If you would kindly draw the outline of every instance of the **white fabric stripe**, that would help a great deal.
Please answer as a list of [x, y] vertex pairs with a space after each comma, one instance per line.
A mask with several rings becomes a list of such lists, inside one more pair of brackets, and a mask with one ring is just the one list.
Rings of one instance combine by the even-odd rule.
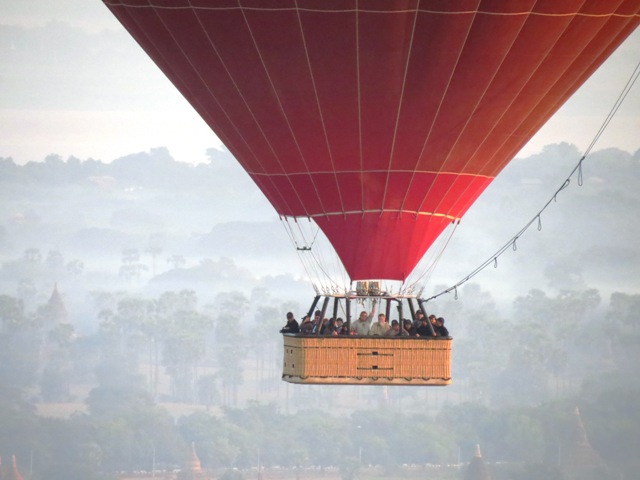
[[365, 170], [323, 171], [296, 172], [284, 173], [276, 173], [254, 172], [246, 171], [249, 175], [257, 177], [288, 177], [322, 175], [329, 175], [354, 174], [363, 172], [384, 174], [388, 173], [393, 174], [397, 173], [406, 174], [422, 174], [447, 175], [465, 177], [471, 177], [494, 178], [494, 176], [485, 175], [481, 175], [473, 173], [451, 172], [433, 171], [403, 170], [397, 169], [399, 170]]
[[[473, 20], [469, 22], [469, 26], [467, 31], [467, 35], [463, 43], [462, 42], [463, 47], [459, 49], [457, 58], [455, 64], [452, 69], [447, 83], [447, 87], [445, 88], [441, 97], [440, 102], [432, 119], [431, 125], [427, 133], [418, 157], [418, 159], [422, 158], [425, 153], [425, 149], [433, 131], [434, 126], [435, 126], [451, 83], [455, 75], [459, 61], [467, 41], [469, 33], [473, 27]], [[411, 179], [404, 199], [402, 205], [406, 202], [407, 197], [415, 178], [415, 173]], [[431, 185], [425, 193], [421, 202], [420, 205], [424, 204], [431, 191]], [[442, 165], [437, 173], [442, 173]]]
[[[360, 60], [359, 16], [356, 11], [355, 20], [356, 52], [356, 65], [357, 79], [356, 77], [357, 95], [358, 121], [358, 138], [360, 169], [361, 179], [364, 171], [363, 145], [361, 99], [361, 83]], [[361, 198], [361, 204], [364, 208], [365, 201], [364, 182], [361, 182], [360, 188]], [[359, 7], [359, 0], [356, 0], [356, 6]]]
[[[277, 100], [278, 105], [285, 120], [290, 133], [293, 139], [301, 159], [308, 171], [308, 165], [305, 159], [288, 117], [284, 108], [282, 102], [266, 64], [264, 58], [256, 40], [248, 20], [243, 10], [243, 17], [257, 53], [260, 59], [263, 68], [268, 80], [273, 93]], [[256, 117], [252, 115], [265, 140], [269, 145], [282, 171], [286, 171], [284, 167], [266, 135], [262, 129]], [[321, 206], [322, 204], [322, 198], [315, 183], [312, 182], [315, 191]], [[295, 193], [302, 207], [306, 210], [306, 208], [294, 186], [291, 185], [292, 189]], [[240, 0], [238, 0], [238, 5], [240, 6]]]
[[[231, 118], [222, 106], [214, 93], [209, 88], [205, 80], [200, 73], [187, 54], [183, 51], [175, 37], [157, 12], [157, 8], [153, 10], [160, 23], [164, 26], [167, 33], [172, 39], [174, 44], [180, 51], [193, 70], [198, 76], [203, 86], [206, 86], [208, 93], [213, 101], [216, 103], [227, 119], [229, 123], [243, 141], [248, 150], [251, 152], [255, 160], [259, 162], [258, 158], [251, 148], [249, 143], [247, 142], [242, 133], [231, 120]], [[212, 49], [215, 56], [219, 59], [231, 81], [234, 85], [238, 94], [244, 103], [247, 109], [253, 117], [251, 110], [239, 89], [223, 60], [196, 12], [194, 10], [194, 15]], [[290, 208], [287, 203], [287, 199], [280, 195], [282, 202]], [[273, 188], [274, 192], [280, 193], [277, 189]], [[260, 126], [256, 120], [256, 125]], [[204, 111], [206, 109], [200, 108]]]
[[336, 216], [359, 215], [368, 214], [379, 214], [381, 215], [385, 213], [410, 214], [416, 216], [426, 216], [442, 218], [447, 218], [453, 220], [459, 220], [459, 217], [448, 214], [435, 212], [429, 212], [409, 210], [391, 209], [368, 209], [366, 210], [360, 210], [325, 212], [301, 216], [283, 215], [283, 217], [292, 218], [316, 218]]
[[[241, 7], [191, 6], [186, 5], [172, 6], [161, 6], [152, 4], [146, 5], [128, 4], [123, 1], [103, 0], [104, 4], [111, 6], [123, 6], [129, 8], [153, 8], [169, 10], [189, 9], [198, 10], [236, 10], [238, 9], [260, 11], [289, 11], [294, 10], [327, 13], [342, 13], [357, 12], [383, 14], [408, 13], [414, 12], [416, 9], [388, 10], [364, 9], [357, 7], [354, 9], [332, 9], [289, 7]], [[630, 18], [636, 17], [640, 18], [640, 13], [628, 14], [611, 13], [595, 14], [591, 14], [582, 12], [554, 13], [521, 11], [517, 12], [494, 12], [483, 10], [448, 11], [419, 8], [417, 12], [442, 15], [475, 15], [477, 14], [495, 16], [524, 16], [533, 15], [543, 17], [552, 17], [575, 16], [595, 18], [609, 17]]]
[[[491, 78], [488, 82], [484, 90], [479, 97], [476, 103], [461, 129], [458, 130], [458, 135], [441, 165], [441, 171], [446, 169], [447, 162], [451, 157], [452, 152], [457, 146], [465, 131], [478, 108], [482, 104], [486, 94], [489, 91], [492, 84], [505, 61], [509, 56], [510, 51], [526, 24], [526, 19], [521, 23], [519, 31], [514, 34], [510, 45], [505, 52], [499, 64], [495, 69]], [[440, 203], [441, 205], [443, 201], [447, 196], [448, 192], [455, 188], [456, 181], [454, 181], [443, 196], [442, 194]], [[471, 184], [468, 184], [460, 194], [458, 198], [462, 198]], [[469, 164], [471, 158], [468, 158], [466, 163], [462, 170]], [[420, 208], [422, 208], [422, 204], [426, 201], [427, 196], [425, 196], [421, 204]], [[470, 32], [473, 27], [474, 20]], [[439, 205], [436, 209], [439, 209]]]
[[[518, 129], [527, 119], [523, 119], [521, 123], [515, 128], [514, 127], [514, 131]], [[601, 30], [605, 28], [610, 24], [607, 22], [602, 25]], [[547, 91], [552, 90], [550, 89], [554, 88], [557, 83], [553, 83], [555, 84], [549, 86]], [[581, 79], [578, 77], [569, 89], [573, 88], [574, 85], [575, 87], [575, 82], [579, 81]], [[495, 153], [496, 152], [502, 149], [502, 147], [506, 144], [506, 140], [501, 146], [500, 148], [496, 149]], [[544, 96], [543, 95], [538, 103], [535, 108], [544, 100]], [[585, 49], [589, 48], [589, 44], [585, 44], [583, 49], [582, 51], [587, 50]], [[603, 49], [607, 49], [608, 45], [605, 45], [604, 47], [603, 45]], [[592, 63], [591, 65], [590, 63], [588, 68], [592, 67]], [[568, 29], [572, 22], [567, 26]], [[523, 90], [526, 86], [526, 83], [523, 88]], [[561, 78], [557, 80], [560, 82]], [[489, 158], [489, 164], [490, 162], [491, 158], [490, 160]], [[576, 19], [572, 20], [575, 21], [575, 20]], [[608, 20], [611, 21], [611, 20], [612, 19]], [[622, 30], [622, 29], [623, 28], [619, 29]], [[569, 68], [569, 66], [566, 67]], [[565, 31], [566, 33], [566, 28]]]
[[[381, 208], [384, 208], [391, 174], [390, 170], [392, 165], [395, 150], [399, 124], [400, 120], [403, 103], [404, 95], [409, 67], [411, 60], [411, 54], [413, 47], [418, 14], [417, 8], [413, 20], [413, 24], [411, 32], [411, 36], [406, 54], [407, 55], [403, 77], [401, 90], [396, 113], [396, 117], [388, 165], [389, 172], [386, 179], [381, 204]], [[407, 195], [409, 190], [407, 189]]]
[[[329, 157], [330, 162], [334, 171], [335, 172], [335, 165], [331, 147], [329, 140], [323, 112], [318, 93], [317, 88], [306, 40], [299, 9], [297, 9], [297, 15], [303, 45], [315, 98], [318, 110], [323, 133]], [[342, 195], [338, 181], [338, 178], [336, 173], [334, 173], [334, 180], [336, 184], [336, 189], [338, 193], [338, 197], [341, 205], [344, 206]], [[305, 163], [310, 174], [309, 168], [305, 161]], [[296, 4], [296, 9], [297, 7], [297, 0], [294, 0]], [[320, 194], [316, 187], [316, 193]], [[319, 202], [322, 206], [322, 201]]]

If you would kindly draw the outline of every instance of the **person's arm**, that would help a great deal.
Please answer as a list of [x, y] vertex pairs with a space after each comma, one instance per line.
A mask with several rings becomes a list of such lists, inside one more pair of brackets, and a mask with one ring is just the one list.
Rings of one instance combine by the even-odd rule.
[[367, 318], [367, 322], [371, 323], [376, 313], [377, 301], [377, 299], [374, 299], [373, 302], [373, 306], [371, 311]]

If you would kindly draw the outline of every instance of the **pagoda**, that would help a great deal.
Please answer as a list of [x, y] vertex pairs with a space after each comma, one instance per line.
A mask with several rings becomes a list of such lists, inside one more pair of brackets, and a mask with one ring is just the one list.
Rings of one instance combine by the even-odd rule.
[[12, 455], [12, 465], [10, 469], [8, 471], [6, 476], [1, 480], [23, 480], [23, 478], [18, 469], [15, 455]]
[[492, 477], [486, 464], [482, 456], [479, 444], [477, 444], [475, 454], [470, 463], [466, 471], [465, 470], [464, 480], [492, 480]]
[[590, 444], [580, 413], [579, 408], [576, 406], [573, 412], [571, 423], [570, 442], [566, 452], [561, 461], [563, 469], [569, 478], [584, 478], [597, 469], [605, 467], [605, 463], [599, 453]]
[[178, 480], [211, 480], [212, 478], [205, 473], [201, 467], [201, 463], [197, 454], [195, 446], [195, 442], [192, 442], [190, 455], [185, 462], [184, 467], [178, 475]]

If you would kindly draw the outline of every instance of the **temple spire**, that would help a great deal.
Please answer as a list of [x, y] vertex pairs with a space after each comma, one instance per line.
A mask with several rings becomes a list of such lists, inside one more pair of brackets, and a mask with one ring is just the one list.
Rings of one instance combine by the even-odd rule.
[[8, 473], [6, 480], [23, 480], [23, 478], [18, 469], [17, 464], [16, 456], [12, 454], [12, 466]]
[[571, 422], [571, 433], [570, 444], [566, 454], [562, 460], [563, 468], [570, 478], [580, 478], [597, 468], [604, 466], [604, 462], [600, 455], [590, 444], [581, 416], [578, 406], [576, 406], [573, 411]]
[[470, 462], [464, 476], [464, 480], [492, 480], [492, 477], [487, 466], [482, 457], [480, 445], [476, 443], [476, 447], [474, 456]]
[[47, 322], [53, 326], [65, 323], [68, 323], [68, 313], [61, 295], [58, 290], [56, 282], [46, 307], [47, 317]]
[[178, 480], [208, 480], [211, 478], [202, 468], [201, 463], [196, 451], [195, 442], [192, 442], [191, 446], [191, 450], [189, 455], [185, 462], [184, 467], [178, 476]]

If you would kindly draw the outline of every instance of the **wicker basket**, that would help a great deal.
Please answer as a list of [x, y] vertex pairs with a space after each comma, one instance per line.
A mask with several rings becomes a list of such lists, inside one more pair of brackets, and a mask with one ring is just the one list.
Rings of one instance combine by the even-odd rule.
[[386, 385], [426, 385], [443, 386], [451, 383], [450, 364], [452, 338], [376, 337], [336, 336], [326, 337], [311, 335], [298, 335], [284, 334], [283, 380], [292, 383], [315, 384], [363, 384]]

